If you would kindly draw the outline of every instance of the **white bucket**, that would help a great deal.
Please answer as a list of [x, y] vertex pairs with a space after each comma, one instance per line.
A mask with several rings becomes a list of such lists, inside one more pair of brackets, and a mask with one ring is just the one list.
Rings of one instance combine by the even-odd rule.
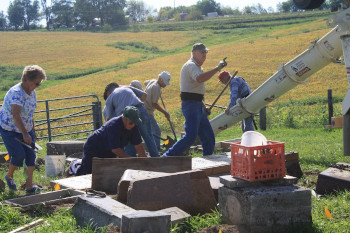
[[241, 145], [246, 146], [252, 146], [250, 147], [256, 146], [267, 145], [267, 141], [266, 137], [262, 134], [258, 132], [254, 131], [246, 131], [242, 136]]
[[66, 156], [64, 155], [49, 155], [45, 157], [45, 168], [46, 176], [49, 177], [53, 177], [64, 174], [65, 168]]

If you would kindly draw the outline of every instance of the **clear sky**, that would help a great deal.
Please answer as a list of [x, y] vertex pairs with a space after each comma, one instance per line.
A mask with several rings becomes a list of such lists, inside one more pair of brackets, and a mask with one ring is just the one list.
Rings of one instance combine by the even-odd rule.
[[[229, 6], [234, 9], [238, 7], [240, 11], [241, 10], [246, 6], [250, 6], [259, 3], [266, 9], [271, 6], [274, 10], [276, 10], [276, 6], [279, 2], [283, 2], [287, 0], [232, 0], [216, 0], [216, 2], [221, 4], [221, 6]], [[159, 9], [160, 7], [169, 6], [173, 7], [175, 2], [175, 6], [179, 6], [181, 5], [188, 6], [196, 4], [198, 0], [143, 0], [147, 5], [152, 7], [154, 9]], [[7, 14], [7, 9], [9, 5], [9, 3], [14, 0], [0, 0], [0, 11], [4, 11], [5, 14]]]

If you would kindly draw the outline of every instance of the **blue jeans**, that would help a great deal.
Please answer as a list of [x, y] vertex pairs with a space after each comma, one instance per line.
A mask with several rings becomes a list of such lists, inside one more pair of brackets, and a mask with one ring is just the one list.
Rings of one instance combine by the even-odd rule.
[[196, 101], [182, 101], [182, 111], [185, 118], [185, 135], [168, 150], [163, 156], [181, 156], [195, 141], [198, 135], [200, 139], [203, 149], [203, 155], [210, 155], [214, 152], [215, 140], [215, 136], [207, 116], [203, 106], [202, 102]]
[[151, 129], [152, 136], [154, 137], [154, 140], [156, 144], [158, 150], [160, 150], [160, 144], [161, 130], [154, 116], [155, 115], [149, 115], [151, 127], [152, 131]]
[[[15, 166], [20, 167], [24, 166], [23, 165], [24, 160], [27, 166], [35, 166], [36, 155], [34, 151], [23, 145], [15, 139], [23, 140], [23, 137], [21, 133], [14, 132], [5, 130], [4, 129], [0, 127], [0, 133], [4, 143], [9, 155], [10, 155], [10, 163]], [[29, 131], [31, 132], [28, 132], [32, 139], [32, 142], [35, 143], [34, 131]]]
[[[142, 137], [147, 147], [149, 153], [151, 157], [159, 157], [159, 154], [153, 137], [151, 134], [151, 125], [148, 113], [144, 106], [139, 106], [141, 107], [138, 107], [140, 117], [142, 121], [142, 123], [141, 124], [137, 124], [137, 126]], [[136, 157], [136, 151], [134, 146], [129, 143], [125, 148], [125, 151], [128, 155]]]
[[241, 125], [242, 129], [243, 132], [250, 131], [254, 131], [253, 122], [253, 116], [251, 116], [243, 120], [242, 121]]

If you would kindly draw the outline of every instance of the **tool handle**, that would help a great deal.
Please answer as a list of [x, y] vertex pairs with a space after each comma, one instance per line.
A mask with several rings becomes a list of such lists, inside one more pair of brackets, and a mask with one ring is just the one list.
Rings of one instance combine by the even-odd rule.
[[233, 78], [237, 75], [238, 71], [235, 71], [234, 73], [226, 84], [225, 86], [219, 95], [215, 100], [211, 106], [210, 105], [209, 111], [211, 111], [211, 110], [214, 106], [223, 93], [231, 82]]
[[[177, 141], [177, 139], [175, 131], [171, 121], [169, 120], [171, 119], [168, 119], [169, 123], [175, 138], [175, 141]], [[166, 112], [167, 110], [165, 106], [164, 102], [161, 95], [160, 94], [160, 98], [163, 106], [165, 110]]]

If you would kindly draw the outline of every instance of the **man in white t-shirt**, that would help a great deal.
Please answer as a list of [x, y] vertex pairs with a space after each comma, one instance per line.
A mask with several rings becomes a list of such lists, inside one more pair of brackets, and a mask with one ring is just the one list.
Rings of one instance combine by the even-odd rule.
[[158, 104], [159, 99], [161, 96], [161, 88], [165, 88], [168, 85], [170, 85], [170, 81], [171, 77], [170, 73], [166, 71], [164, 71], [158, 75], [158, 79], [153, 79], [149, 81], [146, 87], [145, 92], [147, 93], [147, 97], [144, 103], [147, 111], [148, 112], [151, 123], [152, 131], [151, 131], [153, 136], [156, 143], [157, 149], [160, 150], [160, 144], [161, 130], [154, 116], [154, 111], [155, 109], [159, 111], [164, 114], [165, 117], [169, 120], [170, 120], [170, 116], [168, 112]]

